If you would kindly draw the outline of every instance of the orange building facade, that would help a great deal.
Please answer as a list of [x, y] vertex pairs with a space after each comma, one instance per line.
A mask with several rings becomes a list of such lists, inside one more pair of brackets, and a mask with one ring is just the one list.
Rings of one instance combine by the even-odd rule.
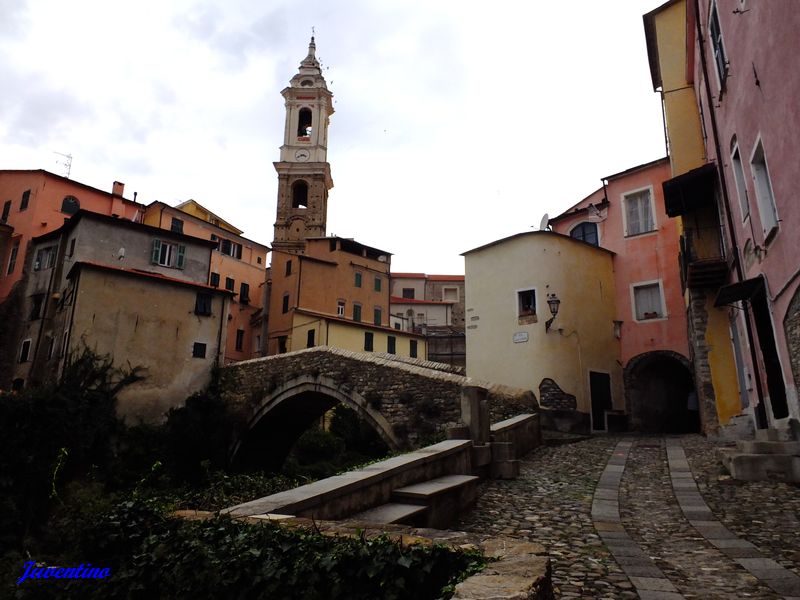
[[6, 300], [15, 284], [22, 278], [28, 245], [33, 238], [51, 232], [63, 225], [64, 221], [81, 209], [139, 222], [144, 209], [143, 205], [123, 197], [124, 184], [114, 181], [111, 193], [41, 170], [1, 170], [0, 175], [0, 203], [2, 210], [0, 221], [4, 226], [0, 232], [0, 304]]

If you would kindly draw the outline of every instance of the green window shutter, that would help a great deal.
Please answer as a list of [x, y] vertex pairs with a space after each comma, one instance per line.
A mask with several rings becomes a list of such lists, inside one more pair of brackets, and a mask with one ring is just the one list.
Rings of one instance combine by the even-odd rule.
[[152, 245], [151, 262], [154, 264], [158, 264], [159, 262], [161, 246], [161, 241], [155, 238]]
[[177, 268], [182, 269], [185, 267], [185, 263], [186, 245], [178, 245]]

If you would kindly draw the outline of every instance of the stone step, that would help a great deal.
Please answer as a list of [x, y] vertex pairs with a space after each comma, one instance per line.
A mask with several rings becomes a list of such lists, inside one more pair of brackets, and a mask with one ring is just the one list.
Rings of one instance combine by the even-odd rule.
[[477, 485], [479, 478], [475, 476], [465, 475], [449, 475], [393, 490], [391, 500], [397, 502], [424, 505], [429, 509], [424, 516], [424, 526], [432, 528], [445, 529], [455, 520], [462, 511], [474, 504], [477, 498]]
[[399, 500], [403, 499], [425, 503], [433, 497], [442, 494], [473, 486], [480, 480], [477, 476], [463, 475], [446, 475], [438, 478], [396, 489], [392, 493], [392, 497]]
[[730, 449], [720, 449], [717, 454], [725, 467], [734, 479], [749, 481], [774, 481], [800, 483], [800, 456], [795, 456], [780, 454], [749, 454]]
[[390, 524], [395, 523], [411, 525], [428, 510], [426, 506], [417, 504], [395, 503], [390, 502], [350, 516], [348, 520], [358, 521], [368, 523]]
[[773, 454], [796, 455], [800, 455], [800, 442], [763, 441], [757, 441], [741, 440], [736, 442], [739, 451], [745, 454]]
[[755, 432], [755, 441], [770, 441], [774, 442], [795, 441], [793, 433], [789, 428], [785, 429], [770, 428], [766, 429], [757, 429]]

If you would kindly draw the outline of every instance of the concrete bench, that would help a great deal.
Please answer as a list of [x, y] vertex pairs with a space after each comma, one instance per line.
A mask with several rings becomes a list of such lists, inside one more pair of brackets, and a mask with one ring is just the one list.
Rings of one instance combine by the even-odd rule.
[[397, 503], [387, 503], [351, 516], [347, 520], [367, 523], [384, 524], [396, 524], [416, 525], [420, 524], [424, 521], [423, 517], [424, 513], [428, 510], [427, 506], [417, 504]]
[[429, 510], [425, 514], [425, 526], [435, 528], [446, 528], [462, 511], [470, 506], [476, 501], [478, 477], [467, 475], [447, 475], [438, 478], [396, 489], [392, 492], [392, 500], [426, 506]]

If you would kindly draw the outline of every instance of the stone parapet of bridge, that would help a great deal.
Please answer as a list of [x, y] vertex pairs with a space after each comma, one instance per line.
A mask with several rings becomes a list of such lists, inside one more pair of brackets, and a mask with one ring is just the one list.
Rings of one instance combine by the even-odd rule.
[[451, 427], [469, 425], [476, 441], [480, 442], [481, 432], [488, 438], [489, 423], [525, 413], [538, 412], [538, 404], [532, 391], [483, 382], [452, 372], [448, 365], [425, 361], [320, 346], [308, 349], [236, 363], [223, 367], [224, 397], [234, 418], [236, 439], [234, 455], [247, 437], [259, 437], [259, 452], [286, 453], [296, 437], [330, 408], [341, 403], [353, 409], [377, 431], [391, 449], [402, 450], [420, 447], [442, 436]]

